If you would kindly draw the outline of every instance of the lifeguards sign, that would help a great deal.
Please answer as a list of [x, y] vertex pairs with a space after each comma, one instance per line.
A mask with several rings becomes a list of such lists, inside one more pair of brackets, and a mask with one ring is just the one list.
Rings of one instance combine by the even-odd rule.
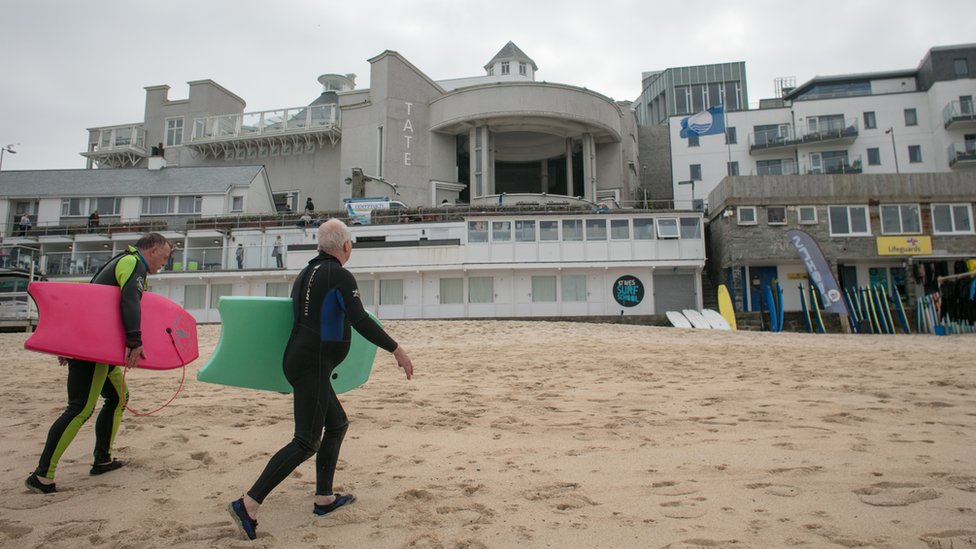
[[916, 236], [882, 237], [877, 237], [877, 245], [878, 255], [930, 255], [932, 251], [931, 237], [918, 235]]

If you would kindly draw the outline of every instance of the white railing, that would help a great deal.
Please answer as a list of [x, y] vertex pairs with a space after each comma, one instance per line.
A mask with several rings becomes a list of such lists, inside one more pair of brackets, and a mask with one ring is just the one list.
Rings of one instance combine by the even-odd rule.
[[97, 128], [92, 131], [98, 131], [98, 140], [94, 150], [89, 152], [104, 152], [123, 149], [133, 149], [144, 150], [145, 133], [145, 129], [143, 125], [140, 124], [136, 125], [117, 126], [109, 127]]
[[323, 104], [256, 112], [213, 116], [194, 119], [190, 142], [195, 142], [233, 138], [241, 138], [339, 128], [339, 112], [337, 104]]

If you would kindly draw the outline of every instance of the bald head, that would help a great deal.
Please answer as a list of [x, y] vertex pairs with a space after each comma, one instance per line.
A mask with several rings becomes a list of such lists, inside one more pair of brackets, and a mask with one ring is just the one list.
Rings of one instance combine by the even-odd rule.
[[333, 256], [342, 253], [345, 243], [352, 241], [352, 236], [347, 226], [341, 221], [333, 217], [319, 226], [317, 235], [318, 249]]

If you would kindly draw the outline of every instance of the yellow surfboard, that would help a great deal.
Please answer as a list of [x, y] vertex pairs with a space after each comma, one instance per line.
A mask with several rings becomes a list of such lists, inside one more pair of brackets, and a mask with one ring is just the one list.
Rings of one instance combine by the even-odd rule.
[[736, 330], [736, 324], [735, 313], [730, 295], [726, 286], [724, 284], [718, 286], [718, 295], [719, 311], [728, 323], [732, 330]]

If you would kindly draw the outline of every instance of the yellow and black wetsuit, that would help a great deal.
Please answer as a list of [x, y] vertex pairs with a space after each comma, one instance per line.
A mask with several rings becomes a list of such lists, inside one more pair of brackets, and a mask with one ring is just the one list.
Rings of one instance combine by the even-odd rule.
[[[51, 427], [35, 473], [53, 480], [59, 459], [70, 444], [80, 428], [91, 416], [100, 394], [106, 400], [95, 422], [95, 436], [94, 463], [106, 463], [112, 461], [111, 452], [128, 395], [120, 369], [112, 365], [69, 359], [67, 382], [68, 404], [64, 411]], [[92, 278], [91, 283], [117, 286], [121, 287], [121, 314], [126, 335], [127, 347], [134, 348], [141, 346], [141, 313], [140, 304], [142, 293], [146, 288], [148, 265], [136, 248], [129, 246], [127, 250], [106, 263]]]

